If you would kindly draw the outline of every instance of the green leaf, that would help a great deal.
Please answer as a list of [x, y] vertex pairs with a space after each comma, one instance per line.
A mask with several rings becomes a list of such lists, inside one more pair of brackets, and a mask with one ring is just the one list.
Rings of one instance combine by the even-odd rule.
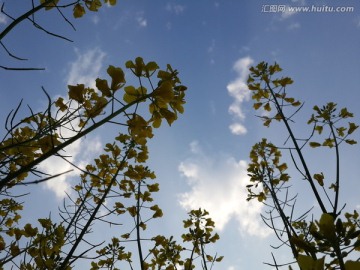
[[137, 208], [134, 206], [130, 207], [128, 207], [127, 210], [132, 217], [135, 217], [137, 214]]
[[350, 122], [349, 121], [349, 125], [348, 134], [352, 134], [359, 126], [354, 123]]
[[323, 173], [320, 174], [314, 174], [313, 178], [318, 182], [320, 186], [324, 186], [324, 181], [323, 183], [324, 177]]
[[280, 165], [276, 168], [280, 171], [281, 172], [285, 171], [288, 167], [286, 163], [284, 163]]
[[80, 4], [76, 4], [73, 9], [73, 14], [74, 18], [80, 18], [85, 14], [85, 10], [83, 6]]
[[334, 139], [329, 138], [325, 139], [325, 140], [322, 145], [325, 146], [329, 147], [330, 148], [334, 147]]
[[319, 227], [320, 231], [327, 239], [331, 241], [332, 240], [337, 237], [336, 236], [335, 230], [334, 218], [331, 214], [325, 213], [323, 213], [319, 221]]
[[343, 118], [353, 117], [353, 114], [349, 112], [348, 112], [347, 108], [342, 108], [339, 115]]
[[304, 255], [299, 254], [297, 260], [299, 265], [302, 270], [324, 270], [324, 261], [325, 257], [324, 257], [320, 259], [314, 259], [310, 256]]
[[345, 139], [345, 142], [351, 145], [357, 144], [357, 141], [351, 139], [347, 139], [346, 141]]
[[159, 207], [158, 205], [153, 205], [155, 206], [150, 207], [150, 211], [151, 210], [155, 212], [152, 217], [154, 218], [158, 218], [163, 216], [163, 212], [162, 211]]
[[287, 77], [283, 78], [277, 82], [283, 87], [285, 87], [285, 86], [293, 83], [293, 80], [291, 78]]
[[360, 268], [360, 261], [349, 261], [351, 260], [345, 262], [345, 269], [348, 270], [359, 270]]
[[166, 120], [170, 126], [171, 126], [171, 125], [177, 118], [176, 114], [166, 109], [160, 108], [160, 112], [161, 114]]
[[271, 111], [271, 107], [269, 102], [265, 104], [264, 109], [266, 111], [270, 112]]
[[103, 95], [107, 97], [111, 97], [111, 94], [110, 89], [108, 85], [107, 80], [102, 79], [98, 78], [96, 80], [96, 87], [101, 91]]
[[70, 85], [68, 85], [68, 89], [69, 89], [68, 93], [69, 97], [70, 98], [80, 103], [83, 103], [84, 101], [84, 97], [85, 89], [84, 84], [77, 84], [76, 86]]
[[[54, 0], [54, 1], [48, 4], [45, 8], [45, 10], [49, 10], [55, 7], [59, 1], [60, 0]], [[41, 5], [42, 4], [46, 2], [46, 0], [40, 0]]]
[[344, 137], [345, 133], [344, 135], [344, 131], [347, 129], [344, 127], [340, 127], [336, 129], [338, 136], [343, 137]]
[[321, 144], [317, 142], [311, 142], [309, 143], [310, 147], [314, 148], [322, 146], [321, 145]]
[[134, 102], [134, 101], [138, 100], [141, 96], [146, 94], [147, 91], [145, 87], [141, 87], [141, 85], [138, 89], [134, 89], [136, 88], [132, 86], [128, 86], [124, 88], [125, 94], [124, 92], [123, 100], [128, 103]]
[[282, 69], [276, 62], [274, 65], [270, 65], [269, 67], [269, 71], [270, 75], [274, 75], [272, 74], [282, 71]]
[[253, 106], [254, 109], [257, 110], [261, 107], [263, 103], [261, 102], [257, 102], [259, 103], [254, 103]]
[[112, 6], [116, 5], [117, 0], [105, 0], [105, 3], [108, 3]]
[[301, 104], [301, 102], [300, 101], [296, 101], [291, 104], [291, 105], [295, 107], [302, 105]]
[[314, 129], [319, 133], [317, 134], [321, 134], [323, 130], [323, 126], [321, 126], [317, 125]]
[[248, 84], [248, 89], [251, 90], [260, 90], [261, 88], [261, 87], [260, 83], [256, 83], [252, 84]]
[[125, 76], [123, 71], [121, 68], [110, 65], [107, 70], [107, 72], [112, 79], [111, 86], [110, 85], [111, 90], [115, 91], [121, 88], [125, 83]]
[[146, 64], [145, 68], [147, 75], [147, 77], [151, 76], [155, 70], [159, 69], [159, 67], [156, 62], [150, 62]]

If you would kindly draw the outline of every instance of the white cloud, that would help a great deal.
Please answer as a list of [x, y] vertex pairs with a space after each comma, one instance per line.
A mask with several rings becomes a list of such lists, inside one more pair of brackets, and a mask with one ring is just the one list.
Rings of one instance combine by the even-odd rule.
[[92, 22], [96, 25], [99, 23], [100, 19], [98, 15], [95, 15], [91, 17]]
[[146, 27], [147, 25], [147, 20], [142, 17], [138, 17], [137, 20], [138, 23], [140, 27]]
[[287, 28], [290, 30], [299, 29], [301, 27], [300, 23], [297, 22], [295, 23], [290, 24]]
[[246, 185], [250, 183], [247, 174], [247, 162], [243, 160], [237, 161], [233, 157], [219, 154], [215, 157], [211, 157], [202, 151], [198, 143], [194, 141], [190, 146], [192, 150], [192, 156], [181, 163], [178, 168], [182, 175], [186, 180], [191, 189], [187, 192], [179, 195], [179, 204], [187, 210], [196, 209], [200, 207], [206, 209], [210, 214], [214, 221], [218, 230], [223, 230], [228, 222], [233, 219], [237, 222], [240, 232], [259, 237], [266, 237], [271, 231], [267, 229], [260, 218], [260, 213], [263, 205], [255, 201], [247, 202]]
[[289, 9], [289, 5], [286, 5], [285, 11], [281, 13], [281, 15], [280, 20], [284, 20], [289, 18], [297, 13], [298, 12], [293, 11]]
[[281, 13], [280, 20], [284, 20], [289, 18], [296, 14], [298, 12], [292, 11], [288, 8], [291, 7], [303, 6], [307, 3], [306, 2], [305, 0], [291, 0], [292, 4], [291, 5], [287, 5], [286, 4], [285, 11]]
[[359, 17], [354, 20], [356, 27], [360, 28], [360, 17]]
[[173, 12], [178, 15], [179, 14], [183, 13], [185, 9], [185, 6], [177, 4], [171, 3], [167, 3], [166, 8], [167, 11], [172, 12]]
[[6, 24], [7, 22], [7, 18], [4, 14], [0, 13], [0, 24]]
[[296, 3], [297, 3], [302, 6], [304, 6], [306, 4], [306, 0], [291, 0], [291, 2]]
[[230, 82], [227, 86], [228, 93], [234, 98], [234, 102], [230, 105], [229, 109], [229, 113], [233, 115], [235, 119], [234, 118], [235, 123], [234, 123], [229, 127], [232, 133], [237, 135], [241, 135], [246, 134], [247, 131], [245, 126], [241, 123], [245, 120], [245, 115], [243, 111], [242, 106], [243, 102], [249, 100], [250, 94], [246, 83], [249, 72], [250, 67], [254, 61], [251, 57], [247, 56], [248, 57], [241, 58], [235, 62], [233, 68], [237, 73], [237, 77], [234, 81]]
[[231, 133], [235, 134], [236, 135], [243, 135], [247, 133], [247, 130], [245, 126], [239, 123], [234, 123], [229, 126]]
[[67, 84], [73, 85], [80, 84], [84, 84], [91, 87], [95, 87], [95, 81], [103, 65], [103, 61], [106, 55], [107, 54], [98, 48], [93, 48], [95, 49], [90, 49], [84, 52], [82, 52], [78, 49], [75, 50], [77, 57], [74, 62], [70, 63], [70, 68], [68, 74], [67, 80]]
[[[71, 192], [71, 186], [69, 182], [69, 177], [73, 177], [79, 175], [79, 171], [70, 164], [77, 164], [78, 167], [83, 168], [89, 163], [90, 159], [94, 157], [95, 154], [100, 152], [102, 146], [99, 138], [95, 137], [96, 138], [88, 138], [85, 142], [82, 138], [76, 141], [58, 153], [66, 157], [67, 162], [62, 158], [55, 156], [50, 157], [39, 165], [40, 169], [50, 175], [60, 174], [73, 169], [72, 171], [45, 182], [45, 187], [54, 192], [57, 198], [64, 198], [66, 194]], [[73, 137], [77, 133], [71, 129], [79, 124], [73, 121], [71, 127], [69, 123], [65, 127], [58, 130], [62, 137], [66, 138]]]
[[215, 46], [215, 41], [216, 40], [212, 39], [211, 44], [208, 48], [207, 50], [209, 54], [210, 53], [214, 52]]
[[137, 22], [139, 27], [146, 27], [147, 25], [147, 21], [145, 17], [144, 18], [144, 14], [143, 12], [139, 12], [138, 14], [137, 12], [136, 19]]
[[169, 30], [173, 29], [172, 28], [172, 23], [171, 22], [167, 22], [166, 24], [166, 28]]
[[[100, 152], [101, 148], [101, 143], [99, 138], [96, 137], [92, 139], [87, 139], [86, 141], [78, 140], [73, 143], [59, 153], [65, 156], [68, 162], [58, 157], [54, 156], [49, 158], [45, 161], [40, 164], [39, 168], [50, 175], [54, 175], [63, 173], [72, 169], [73, 171], [59, 176], [55, 178], [45, 182], [45, 187], [50, 190], [54, 192], [57, 198], [63, 198], [66, 196], [65, 192], [70, 194], [71, 190], [71, 185], [69, 181], [69, 177], [79, 176], [79, 171], [69, 163], [77, 164], [78, 167], [84, 168], [89, 161], [95, 154]], [[68, 130], [66, 135], [64, 134], [66, 129], [65, 128], [62, 132], [63, 135], [68, 136], [75, 135], [75, 133]], [[89, 144], [92, 147], [88, 147]]]

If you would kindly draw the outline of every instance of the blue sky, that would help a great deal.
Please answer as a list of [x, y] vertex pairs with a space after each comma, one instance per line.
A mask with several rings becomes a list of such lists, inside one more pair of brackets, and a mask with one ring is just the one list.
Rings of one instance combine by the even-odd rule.
[[[33, 108], [39, 110], [47, 104], [41, 89], [42, 85], [52, 97], [67, 95], [67, 84], [83, 83], [93, 85], [96, 78], [105, 76], [107, 65], [123, 66], [127, 60], [140, 56], [147, 61], [156, 61], [161, 67], [168, 63], [180, 71], [180, 78], [188, 88], [185, 112], [171, 128], [161, 127], [150, 144], [150, 165], [156, 172], [161, 189], [158, 199], [166, 215], [157, 228], [167, 234], [176, 234], [180, 230], [181, 220], [189, 209], [203, 207], [210, 211], [218, 227], [221, 239], [216, 247], [218, 253], [227, 256], [219, 269], [233, 270], [254, 269], [271, 269], [262, 262], [271, 259], [269, 244], [276, 243], [260, 220], [261, 204], [246, 202], [246, 166], [250, 147], [264, 136], [281, 143], [287, 138], [280, 126], [269, 130], [264, 128], [255, 116], [245, 84], [249, 67], [261, 61], [277, 62], [284, 68], [284, 74], [292, 77], [296, 83], [289, 89], [294, 96], [305, 101], [304, 111], [297, 118], [296, 133], [306, 135], [306, 124], [313, 105], [333, 101], [355, 113], [355, 122], [359, 123], [360, 47], [360, 5], [358, 1], [345, 0], [317, 1], [301, 0], [265, 1], [210, 0], [154, 1], [139, 0], [135, 1], [119, 1], [115, 7], [101, 9], [99, 13], [89, 13], [84, 18], [72, 21], [76, 28], [76, 32], [55, 13], [40, 14], [38, 20], [51, 31], [65, 36], [75, 42], [68, 42], [48, 36], [32, 27], [29, 23], [24, 23], [5, 38], [4, 43], [14, 54], [30, 60], [21, 62], [11, 59], [4, 51], [0, 51], [0, 60], [2, 65], [21, 67], [45, 67], [46, 71], [16, 72], [0, 70], [0, 117], [3, 122], [10, 109], [16, 107], [21, 98]], [[33, 194], [28, 203], [35, 212], [28, 215], [29, 219], [37, 214], [47, 215], [49, 210], [43, 207], [44, 199], [54, 212], [70, 183], [76, 181], [75, 173], [51, 182], [41, 188], [33, 187]], [[359, 182], [354, 175], [360, 175], [359, 146], [343, 148], [344, 201], [346, 195], [349, 209], [360, 206], [358, 198]], [[104, 144], [113, 138], [108, 134], [116, 131], [114, 127], [108, 127], [71, 146], [68, 151], [73, 153], [73, 161], [81, 165], [85, 164], [101, 151]], [[327, 6], [354, 7], [353, 12], [261, 12], [268, 4], [296, 7]], [[333, 173], [328, 153], [324, 151], [317, 158], [310, 152], [308, 156], [315, 168]], [[15, 17], [30, 8], [31, 1], [5, 1], [5, 8]], [[53, 173], [68, 169], [67, 165], [52, 160], [42, 164], [43, 168]], [[0, 29], [6, 26], [10, 20], [0, 15]], [[305, 207], [314, 203], [304, 195]], [[286, 255], [279, 255], [280, 260], [286, 261]]]

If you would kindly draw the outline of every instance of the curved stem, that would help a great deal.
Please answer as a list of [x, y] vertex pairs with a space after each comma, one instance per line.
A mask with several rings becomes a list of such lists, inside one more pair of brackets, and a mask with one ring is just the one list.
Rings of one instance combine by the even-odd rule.
[[335, 200], [333, 210], [333, 214], [336, 218], [337, 214], [337, 211], [339, 198], [339, 194], [340, 176], [340, 161], [339, 147], [332, 122], [329, 123], [329, 124], [331, 131], [332, 136], [334, 140], [336, 155], [336, 173], [335, 196]]
[[208, 270], [206, 261], [205, 254], [204, 245], [202, 237], [200, 237], [201, 251], [201, 253], [204, 265], [204, 269], [207, 270]]
[[320, 207], [323, 213], [327, 213], [327, 211], [317, 190], [307, 165], [305, 159], [299, 146], [292, 130], [285, 116], [274, 92], [269, 83], [270, 82], [266, 82], [266, 84], [274, 100], [276, 108], [282, 119], [284, 123], [294, 145], [301, 162], [305, 171], [305, 174], [313, 192]]
[[103, 195], [97, 204], [97, 205], [93, 211], [87, 222], [82, 229], [76, 241], [58, 269], [60, 270], [67, 269], [68, 264], [78, 246], [82, 241], [83, 238], [85, 234], [96, 217], [96, 216], [108, 195], [117, 177], [120, 172], [122, 166], [127, 158], [129, 152], [132, 148], [131, 146], [126, 152], [126, 153], [120, 163], [119, 167], [118, 167], [116, 172], [112, 178], [108, 186]]
[[[35, 13], [55, 1], [56, 0], [46, 0], [46, 1], [38, 6], [37, 6], [20, 16], [16, 19], [11, 22], [0, 34], [0, 40], [2, 40], [15, 26]], [[1, 10], [2, 11], [3, 11], [4, 3], [3, 4]]]
[[137, 240], [137, 245], [139, 257], [140, 264], [141, 270], [144, 270], [144, 261], [143, 257], [141, 241], [140, 228], [140, 221], [141, 223], [140, 216], [140, 207], [141, 209], [140, 202], [141, 185], [141, 181], [138, 182], [137, 200], [137, 204], [136, 209], [137, 207], [136, 220], [136, 231], [137, 237], [136, 242]]

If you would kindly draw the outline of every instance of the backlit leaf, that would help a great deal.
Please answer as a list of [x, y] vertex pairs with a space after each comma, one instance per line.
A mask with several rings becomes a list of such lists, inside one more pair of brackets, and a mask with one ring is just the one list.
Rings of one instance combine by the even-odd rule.
[[85, 10], [83, 6], [80, 4], [76, 4], [73, 9], [73, 14], [74, 18], [80, 18], [85, 14]]
[[327, 239], [331, 240], [335, 238], [336, 236], [335, 229], [334, 218], [331, 214], [325, 213], [323, 213], [319, 221], [319, 227], [320, 231]]
[[107, 97], [111, 97], [111, 95], [110, 88], [109, 88], [107, 80], [102, 79], [98, 78], [96, 80], [96, 87], [101, 91], [103, 95]]
[[271, 111], [271, 107], [269, 103], [269, 102], [265, 104], [264, 109], [266, 111], [270, 112]]
[[[45, 10], [49, 10], [55, 7], [59, 1], [60, 0], [55, 0], [50, 3], [46, 5]], [[47, 1], [45, 0], [40, 0], [40, 3], [43, 4]]]
[[324, 261], [325, 257], [318, 259], [313, 259], [311, 256], [307, 255], [303, 255], [299, 254], [297, 259], [298, 263], [302, 270], [324, 270]]
[[354, 123], [350, 122], [349, 125], [348, 134], [352, 134], [359, 126]]
[[314, 148], [322, 146], [321, 145], [321, 144], [317, 142], [311, 142], [309, 143], [310, 147]]
[[77, 84], [76, 86], [70, 85], [68, 85], [68, 89], [69, 89], [68, 93], [69, 97], [70, 98], [80, 103], [83, 103], [84, 101], [84, 97], [85, 89], [84, 84]]
[[346, 141], [345, 139], [345, 142], [351, 145], [356, 144], [357, 144], [357, 141], [351, 139], [347, 139]]
[[118, 0], [105, 0], [105, 3], [108, 3], [112, 6], [116, 5], [116, 1]]
[[317, 134], [321, 134], [323, 130], [323, 126], [321, 126], [317, 125], [315, 128], [315, 130], [319, 133]]
[[324, 177], [323, 173], [319, 174], [314, 174], [313, 178], [318, 182], [320, 186], [323, 186], [324, 184], [323, 179], [324, 181]]
[[254, 109], [257, 110], [262, 106], [262, 103], [260, 102], [256, 103], [254, 103], [253, 106]]
[[360, 261], [349, 261], [351, 260], [345, 262], [345, 266], [346, 270], [359, 270], [360, 268]]
[[115, 91], [121, 88], [125, 83], [125, 75], [122, 69], [118, 67], [115, 67], [111, 65], [108, 66], [107, 72], [112, 79], [111, 86], [110, 85], [111, 90]]

